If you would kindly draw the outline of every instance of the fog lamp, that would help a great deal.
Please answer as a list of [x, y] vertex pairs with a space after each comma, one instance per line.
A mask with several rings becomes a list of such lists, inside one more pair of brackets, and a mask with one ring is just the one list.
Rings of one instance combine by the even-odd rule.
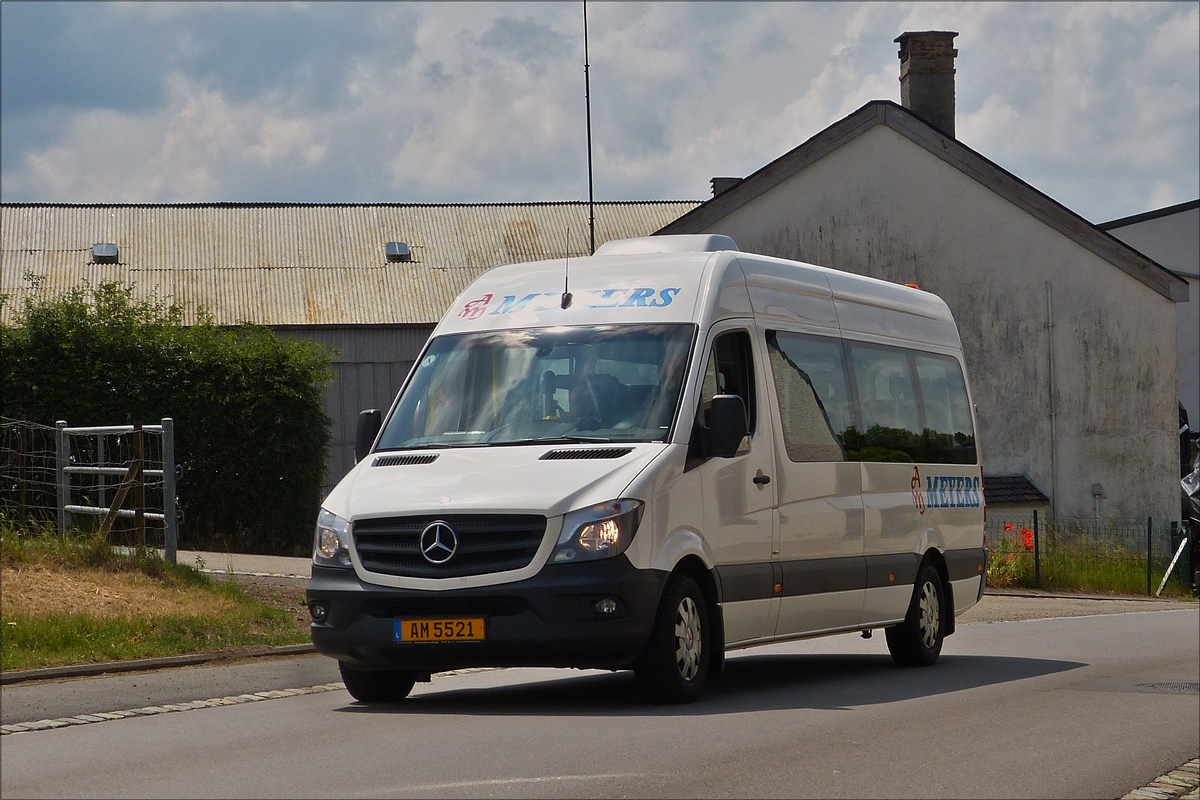
[[327, 620], [329, 609], [327, 605], [323, 603], [312, 603], [309, 607], [310, 612], [313, 622], [318, 623], [323, 623]]
[[617, 602], [611, 598], [603, 598], [595, 602], [594, 607], [597, 613], [604, 615], [611, 615], [616, 613], [618, 606]]

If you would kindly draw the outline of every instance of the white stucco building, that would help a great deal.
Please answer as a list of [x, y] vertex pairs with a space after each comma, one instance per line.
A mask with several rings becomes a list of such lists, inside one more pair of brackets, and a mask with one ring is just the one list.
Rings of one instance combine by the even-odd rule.
[[1130, 245], [1187, 280], [1190, 289], [1188, 301], [1177, 303], [1178, 341], [1179, 401], [1187, 411], [1194, 438], [1200, 431], [1200, 199], [1187, 202], [1100, 224], [1099, 228]]
[[719, 233], [731, 236], [743, 250], [799, 260], [902, 283], [913, 283], [946, 299], [959, 324], [978, 411], [980, 444], [986, 475], [1023, 478], [1046, 495], [1056, 516], [1178, 519], [1177, 303], [1188, 300], [1187, 282], [953, 138], [953, 33], [928, 32], [901, 36], [901, 94], [907, 108], [888, 101], [872, 101], [741, 181], [715, 180], [715, 197], [662, 228], [659, 233]]

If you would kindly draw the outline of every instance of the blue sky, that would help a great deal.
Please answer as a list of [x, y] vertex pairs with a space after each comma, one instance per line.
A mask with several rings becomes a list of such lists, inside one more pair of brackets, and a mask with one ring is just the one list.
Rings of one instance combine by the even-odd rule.
[[[373, 202], [475, 202], [586, 199], [587, 188], [581, 3], [39, 3], [0, 2], [0, 196], [7, 202], [188, 202], [233, 201]], [[1200, 187], [1200, 3], [589, 3], [589, 9], [596, 195], [599, 200], [704, 199], [710, 177], [747, 175], [871, 99], [899, 100], [896, 35], [906, 30], [957, 30], [957, 138], [1095, 223], [1197, 198]]]

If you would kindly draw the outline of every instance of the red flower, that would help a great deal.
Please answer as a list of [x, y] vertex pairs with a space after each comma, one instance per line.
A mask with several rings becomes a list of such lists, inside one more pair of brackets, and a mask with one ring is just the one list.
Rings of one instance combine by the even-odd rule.
[[1033, 531], [1026, 528], [1022, 528], [1018, 531], [1022, 538], [1023, 545], [1026, 550], [1032, 552], [1034, 548], [1033, 545]]
[[1005, 533], [1013, 530], [1015, 526], [1011, 523], [1003, 523], [1002, 529]]

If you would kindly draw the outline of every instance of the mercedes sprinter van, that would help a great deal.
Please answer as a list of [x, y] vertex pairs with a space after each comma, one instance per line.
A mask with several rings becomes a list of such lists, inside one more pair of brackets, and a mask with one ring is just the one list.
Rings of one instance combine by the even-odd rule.
[[468, 287], [439, 323], [386, 415], [371, 409], [360, 414], [356, 465], [324, 500], [316, 526], [312, 573], [306, 592], [317, 650], [338, 660], [347, 688], [361, 702], [398, 700], [435, 672], [483, 665], [632, 669], [648, 694], [665, 703], [694, 701], [732, 648], [805, 637], [883, 629], [890, 654], [900, 665], [931, 665], [959, 615], [983, 596], [986, 553], [982, 483], [974, 414], [958, 331], [946, 303], [926, 291], [812, 265], [740, 252], [725, 235], [685, 235], [608, 242], [591, 257], [492, 268]]

